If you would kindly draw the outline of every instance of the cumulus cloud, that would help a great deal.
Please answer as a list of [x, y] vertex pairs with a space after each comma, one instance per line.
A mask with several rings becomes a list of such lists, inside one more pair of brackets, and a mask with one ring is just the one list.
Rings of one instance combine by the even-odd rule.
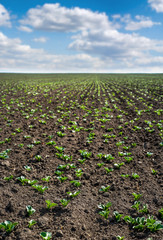
[[48, 31], [67, 32], [71, 32], [82, 31], [88, 29], [94, 28], [109, 27], [110, 23], [109, 24], [108, 18], [105, 13], [93, 12], [90, 10], [86, 9], [82, 9], [78, 7], [72, 8], [70, 9], [65, 7], [61, 7], [59, 3], [55, 3], [57, 4], [45, 4], [41, 7], [42, 6], [38, 6], [35, 8], [30, 9], [27, 13], [27, 17], [20, 21], [21, 24], [25, 25], [29, 25], [33, 27], [34, 29]]
[[149, 17], [141, 16], [139, 15], [135, 16], [136, 21], [134, 21], [132, 20], [130, 15], [129, 14], [121, 18], [121, 21], [125, 23], [126, 23], [125, 29], [127, 30], [134, 31], [139, 30], [143, 28], [150, 28], [154, 26], [155, 25], [161, 25], [161, 23], [159, 22], [153, 22]]
[[[79, 72], [83, 71], [88, 72], [96, 71], [109, 72], [111, 71], [116, 72], [130, 72], [138, 70], [139, 72], [151, 71], [159, 66], [161, 70], [163, 66], [162, 60], [163, 56], [163, 41], [152, 40], [152, 39], [132, 33], [132, 34], [121, 32], [115, 27], [114, 22], [118, 19], [125, 24], [128, 29], [136, 30], [146, 26], [151, 27], [151, 25], [157, 24], [159, 23], [154, 23], [148, 18], [141, 16], [136, 16], [135, 20], [130, 22], [131, 18], [130, 15], [126, 15], [122, 18], [119, 14], [111, 17], [115, 20], [111, 22], [105, 13], [94, 12], [88, 9], [82, 9], [78, 7], [71, 8], [62, 7], [58, 4], [45, 4], [42, 6], [38, 6], [35, 8], [29, 9], [25, 18], [20, 21], [22, 27], [26, 27], [35, 30], [59, 32], [69, 32], [73, 33], [72, 40], [68, 47], [68, 48], [79, 52], [75, 55], [59, 55], [49, 54], [41, 49], [32, 49], [29, 45], [25, 45], [18, 39], [9, 39], [1, 33], [0, 40], [0, 56], [4, 55], [3, 59], [5, 59], [8, 55], [15, 65], [25, 67], [32, 70], [34, 65], [40, 71], [48, 71], [52, 72], [56, 71]], [[7, 49], [1, 46], [1, 39], [5, 38]], [[151, 51], [153, 51], [158, 58], [152, 56]], [[35, 38], [35, 42], [41, 39]], [[3, 55], [1, 55], [1, 51], [5, 51]], [[144, 59], [144, 63], [142, 65], [142, 59]], [[20, 60], [21, 64], [17, 65]]]
[[5, 7], [1, 4], [0, 5], [0, 26], [4, 26], [11, 27], [10, 18], [9, 12], [7, 11]]
[[17, 28], [21, 31], [22, 31], [30, 33], [34, 31], [30, 28], [26, 26], [21, 26]]
[[155, 10], [155, 11], [159, 13], [159, 12], [163, 12], [163, 0], [148, 0], [149, 5], [150, 3], [151, 8]]
[[46, 37], [42, 37], [38, 38], [34, 38], [33, 41], [36, 42], [44, 43], [48, 40], [47, 39]]
[[99, 58], [90, 56], [87, 54], [65, 55], [60, 55], [50, 54], [41, 49], [30, 48], [32, 46], [23, 44], [19, 38], [9, 38], [0, 31], [0, 71], [6, 71], [11, 70], [9, 71], [28, 72], [83, 72], [83, 71], [87, 72], [92, 69], [100, 70], [103, 69], [103, 62]]

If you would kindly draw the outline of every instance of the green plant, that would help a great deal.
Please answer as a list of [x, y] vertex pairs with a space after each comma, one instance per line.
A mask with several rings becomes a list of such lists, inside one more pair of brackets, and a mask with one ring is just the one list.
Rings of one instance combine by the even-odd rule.
[[97, 165], [100, 169], [104, 164], [103, 161], [102, 163], [97, 163]]
[[28, 171], [31, 171], [31, 167], [26, 165], [26, 166], [23, 167]]
[[25, 183], [28, 183], [29, 179], [25, 178], [24, 176], [20, 176], [20, 177], [15, 178], [22, 183], [23, 186]]
[[161, 218], [162, 220], [163, 218], [163, 208], [161, 208], [158, 212]]
[[0, 152], [0, 159], [4, 159], [9, 158], [8, 153], [10, 153], [11, 149], [7, 149], [4, 151]]
[[67, 134], [60, 132], [62, 131], [58, 131], [57, 134], [59, 137], [63, 137]]
[[102, 159], [103, 155], [102, 153], [98, 153], [97, 156], [99, 159]]
[[80, 153], [83, 158], [88, 158], [89, 159], [91, 157], [92, 153], [90, 152], [85, 151], [87, 150], [79, 150]]
[[75, 191], [74, 193], [70, 192], [67, 192], [67, 194], [70, 195], [68, 196], [72, 198], [77, 196], [80, 192], [81, 191]]
[[41, 179], [42, 181], [49, 182], [51, 178], [51, 176], [46, 176], [46, 177]]
[[157, 175], [158, 171], [153, 169], [151, 169], [153, 175]]
[[105, 210], [101, 211], [98, 213], [106, 219], [108, 219], [108, 218], [110, 211], [108, 210]]
[[120, 167], [124, 165], [124, 162], [120, 163], [114, 163], [114, 167], [118, 169], [120, 169]]
[[12, 180], [14, 176], [12, 175], [8, 176], [10, 177], [4, 177], [4, 181], [5, 180], [9, 181]]
[[133, 197], [134, 195], [134, 199], [135, 201], [139, 200], [142, 195], [143, 194], [140, 194], [132, 193]]
[[53, 207], [59, 205], [57, 203], [53, 203], [49, 200], [45, 200], [45, 201], [47, 205], [45, 206], [49, 209]]
[[80, 182], [76, 180], [73, 180], [69, 182], [71, 183], [76, 187], [80, 187], [81, 186], [81, 182]]
[[75, 170], [76, 174], [77, 177], [81, 177], [83, 173], [81, 169], [77, 169]]
[[70, 201], [70, 200], [65, 199], [61, 199], [60, 201], [63, 207], [66, 207]]
[[43, 192], [49, 188], [47, 186], [37, 185], [32, 185], [32, 187], [33, 187], [38, 191], [41, 193], [45, 193]]
[[135, 201], [133, 205], [131, 207], [137, 210], [138, 211], [139, 211], [140, 203], [139, 201]]
[[41, 232], [40, 235], [44, 240], [50, 240], [52, 238], [52, 234], [49, 232]]
[[163, 226], [161, 221], [156, 221], [153, 217], [153, 216], [149, 217], [148, 217], [146, 221], [146, 225], [147, 229], [148, 229], [152, 232], [153, 232], [163, 229]]
[[1, 223], [0, 224], [0, 229], [3, 228], [4, 228], [7, 233], [9, 233], [14, 229], [17, 224], [18, 226], [18, 222], [5, 221]]
[[39, 155], [36, 155], [35, 158], [35, 159], [39, 161], [43, 158]]
[[64, 147], [55, 146], [55, 147], [58, 151], [58, 152], [62, 153], [64, 151]]
[[117, 240], [124, 240], [124, 236], [122, 236], [122, 237], [118, 235], [117, 238]]
[[137, 173], [132, 173], [132, 178], [136, 179], [140, 177]]
[[113, 171], [114, 169], [111, 168], [111, 169], [105, 167], [104, 169], [105, 169], [107, 173], [109, 173]]
[[32, 209], [32, 206], [29, 205], [27, 206], [26, 207], [26, 208], [28, 216], [30, 216], [36, 211], [33, 207]]
[[108, 186], [104, 187], [106, 186], [100, 186], [102, 187], [98, 190], [101, 192], [107, 192], [110, 188], [111, 186], [109, 184]]
[[30, 228], [37, 223], [36, 221], [32, 219], [32, 220], [29, 221], [28, 224], [29, 222], [28, 227]]
[[105, 154], [103, 157], [108, 161], [114, 160], [114, 157], [110, 154]]
[[121, 215], [118, 211], [114, 211], [113, 214], [117, 222], [120, 222], [121, 216], [122, 218], [122, 213]]
[[58, 176], [57, 179], [62, 183], [67, 180], [67, 177], [63, 176], [62, 178], [62, 176]]

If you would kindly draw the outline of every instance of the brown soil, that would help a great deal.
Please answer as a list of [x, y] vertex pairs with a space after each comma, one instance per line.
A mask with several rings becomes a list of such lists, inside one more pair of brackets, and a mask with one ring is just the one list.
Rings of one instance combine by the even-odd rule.
[[[148, 106], [153, 103], [152, 111], [143, 112], [139, 117], [135, 111], [135, 106], [140, 110], [146, 108], [140, 100], [132, 97], [129, 90], [120, 86], [121, 92], [116, 91], [116, 88], [110, 89], [107, 84], [101, 84], [101, 92], [99, 98], [95, 89], [95, 85], [87, 83], [80, 91], [66, 84], [61, 87], [51, 88], [47, 98], [41, 88], [36, 90], [39, 94], [35, 96], [30, 88], [27, 92], [22, 89], [10, 90], [6, 95], [6, 104], [10, 105], [11, 99], [15, 101], [8, 110], [1, 101], [0, 106], [1, 117], [0, 124], [0, 141], [6, 141], [0, 144], [0, 152], [10, 149], [9, 158], [0, 159], [0, 222], [7, 220], [19, 223], [9, 235], [1, 228], [0, 233], [0, 240], [32, 240], [41, 239], [40, 232], [52, 232], [52, 239], [73, 240], [116, 240], [118, 235], [124, 236], [126, 240], [146, 239], [150, 237], [154, 240], [163, 240], [163, 230], [152, 233], [148, 230], [141, 231], [135, 230], [122, 219], [127, 215], [134, 217], [153, 215], [157, 220], [161, 220], [158, 211], [163, 207], [162, 180], [163, 171], [161, 142], [160, 132], [156, 124], [161, 120], [161, 116], [157, 115], [154, 111], [161, 108], [161, 101], [153, 100], [147, 96], [143, 96]], [[83, 173], [81, 177], [77, 178], [75, 169], [67, 167], [63, 175], [68, 179], [61, 184], [55, 173], [59, 164], [74, 164], [77, 169], [81, 168]], [[31, 180], [37, 179], [39, 185], [48, 186], [48, 190], [42, 194], [27, 183], [23, 185], [16, 179], [21, 176]], [[134, 203], [133, 192], [142, 194], [140, 200], [141, 204], [148, 204], [149, 213], [139, 213], [131, 207]], [[111, 202], [109, 218], [105, 220], [99, 213], [98, 205], [107, 203]], [[56, 154], [58, 152], [55, 146], [64, 146], [64, 154], [72, 156], [72, 161], [67, 162], [59, 158]], [[93, 154], [83, 164], [77, 160], [82, 159], [79, 150], [86, 150]], [[110, 163], [104, 159], [98, 160], [97, 153], [110, 154], [115, 158]], [[130, 152], [133, 159], [129, 164], [117, 152]], [[148, 127], [144, 120], [153, 121], [154, 132], [149, 132], [144, 129]], [[36, 211], [32, 216], [27, 217], [26, 205], [31, 205]], [[120, 222], [116, 222], [113, 214], [114, 210], [124, 215]], [[59, 205], [48, 210], [45, 203], [47, 199]], [[84, 127], [78, 132], [69, 128], [74, 125], [68, 121], [75, 121], [78, 127]], [[97, 119], [107, 118], [103, 114], [113, 115], [109, 122], [103, 123]], [[124, 96], [134, 100], [136, 105], [127, 106]], [[68, 197], [67, 191], [74, 192], [80, 190], [79, 195], [73, 198]], [[65, 209], [60, 202], [62, 198], [71, 200]], [[91, 143], [87, 143], [88, 133], [96, 133]], [[100, 187], [110, 185], [110, 189], [103, 193], [99, 192]], [[107, 97], [109, 106], [112, 111], [102, 109]], [[76, 187], [69, 181], [78, 180], [82, 183], [80, 187]], [[37, 220], [36, 224], [29, 229], [27, 224], [32, 219]], [[104, 142], [104, 134], [117, 135], [108, 139], [108, 143]], [[115, 93], [115, 102], [112, 102], [107, 91]], [[126, 163], [119, 169], [114, 168], [114, 163], [121, 163]], [[132, 142], [138, 144], [128, 150], [124, 150], [123, 146], [131, 146]], [[40, 179], [51, 175], [50, 182], [45, 182]], [[57, 131], [61, 131], [67, 135], [61, 137], [57, 136]], [[105, 167], [115, 169], [107, 175]], [[137, 179], [132, 178], [132, 173], [136, 173], [141, 177]], [[13, 174], [13, 178], [9, 181], [3, 179]], [[140, 130], [133, 131], [133, 126], [140, 126]], [[46, 145], [50, 141], [55, 141], [56, 145]], [[125, 141], [120, 147], [115, 144], [120, 141]], [[41, 155], [41, 161], [36, 160], [35, 155]], [[31, 167], [31, 171], [28, 171], [23, 167], [27, 165]], [[138, 97], [142, 97], [142, 92], [137, 93], [132, 91]], [[39, 108], [35, 113], [29, 113], [34, 108]], [[147, 157], [147, 152], [153, 152], [152, 157]], [[105, 163], [101, 168], [96, 165], [101, 162]], [[123, 115], [123, 121], [116, 117], [121, 114]], [[122, 174], [129, 174], [128, 178], [121, 177]], [[78, 105], [85, 105], [86, 109], [81, 109]], [[132, 124], [133, 118], [140, 118]], [[152, 169], [157, 171], [156, 175], [152, 174]], [[94, 112], [98, 107], [99, 116]], [[27, 113], [27, 119], [21, 110]], [[65, 130], [61, 130], [61, 126], [66, 126]], [[45, 120], [45, 125], [38, 120]], [[85, 113], [86, 120], [82, 121]], [[40, 141], [39, 145], [33, 141]], [[23, 108], [20, 102], [25, 103]], [[64, 111], [69, 113], [63, 116]], [[106, 129], [113, 128], [111, 132]], [[114, 108], [114, 103], [119, 108]], [[23, 130], [19, 133], [16, 129]], [[49, 117], [55, 115], [54, 119]], [[7, 142], [7, 138], [12, 139]], [[126, 112], [120, 112], [119, 109]], [[24, 137], [30, 135], [30, 138]], [[29, 148], [32, 143], [33, 147]], [[127, 135], [128, 139], [124, 139]]]

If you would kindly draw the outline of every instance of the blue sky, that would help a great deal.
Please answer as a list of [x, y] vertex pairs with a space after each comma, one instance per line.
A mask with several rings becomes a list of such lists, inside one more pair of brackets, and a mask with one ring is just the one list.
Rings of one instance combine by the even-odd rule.
[[58, 1], [30, 0], [26, 1], [0, 0], [0, 72], [69, 72], [85, 72], [128, 73], [145, 72], [158, 73], [163, 72], [163, 0], [97, 0], [62, 0]]

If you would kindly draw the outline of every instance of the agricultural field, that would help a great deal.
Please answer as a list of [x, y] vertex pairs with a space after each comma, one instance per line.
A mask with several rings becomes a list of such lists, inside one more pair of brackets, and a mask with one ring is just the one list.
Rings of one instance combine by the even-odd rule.
[[26, 74], [0, 74], [0, 223], [0, 240], [35, 240], [39, 239], [86, 240], [163, 240], [163, 164], [162, 160], [163, 154], [163, 114], [162, 103], [163, 75], [115, 74]]

